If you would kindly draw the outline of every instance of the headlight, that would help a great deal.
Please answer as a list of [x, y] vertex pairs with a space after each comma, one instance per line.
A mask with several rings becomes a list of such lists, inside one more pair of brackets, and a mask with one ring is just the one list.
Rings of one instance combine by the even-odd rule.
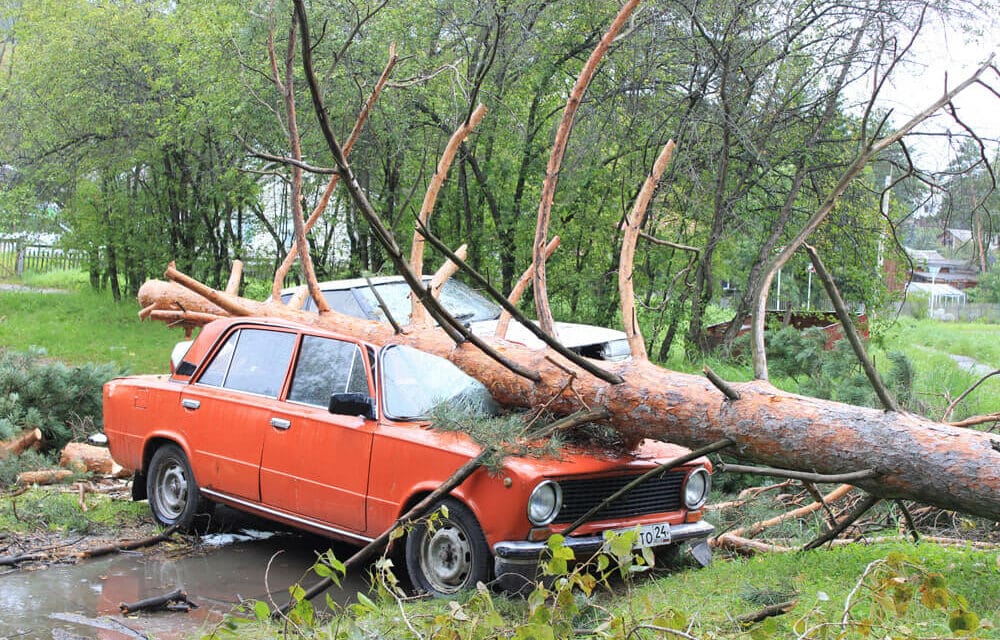
[[601, 359], [609, 361], [619, 361], [627, 359], [630, 355], [630, 348], [627, 339], [618, 339], [606, 342], [601, 347]]
[[545, 480], [533, 489], [529, 498], [527, 511], [528, 519], [533, 525], [540, 526], [547, 525], [554, 520], [560, 509], [562, 498], [560, 485], [550, 480]]
[[707, 500], [710, 489], [711, 481], [710, 475], [704, 467], [700, 467], [688, 475], [685, 485], [684, 494], [684, 501], [688, 509], [693, 510], [701, 508]]

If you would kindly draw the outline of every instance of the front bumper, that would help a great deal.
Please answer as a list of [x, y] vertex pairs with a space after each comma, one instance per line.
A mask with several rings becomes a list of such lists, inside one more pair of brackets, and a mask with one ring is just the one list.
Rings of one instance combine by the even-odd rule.
[[[493, 549], [495, 558], [495, 574], [502, 587], [516, 591], [533, 582], [537, 571], [538, 561], [548, 549], [547, 542], [517, 541], [503, 541], [494, 545]], [[671, 541], [664, 546], [675, 545], [695, 540], [704, 541], [715, 532], [714, 526], [702, 520], [697, 522], [677, 524], [670, 527]], [[584, 559], [599, 551], [605, 542], [603, 534], [578, 537], [569, 536], [564, 541], [564, 545], [572, 549], [577, 559]], [[695, 554], [699, 562], [704, 565], [710, 557], [706, 555], [707, 544], [704, 549], [699, 549], [700, 554]]]

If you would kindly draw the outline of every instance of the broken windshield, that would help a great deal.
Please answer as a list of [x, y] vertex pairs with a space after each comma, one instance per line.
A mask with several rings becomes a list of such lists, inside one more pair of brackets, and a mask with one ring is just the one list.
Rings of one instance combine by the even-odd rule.
[[[442, 289], [440, 299], [441, 305], [460, 321], [474, 322], [496, 319], [499, 314], [499, 307], [482, 296], [475, 290], [457, 281], [449, 280]], [[406, 282], [389, 282], [374, 285], [395, 320], [402, 325], [408, 325], [411, 307], [410, 296], [411, 290]], [[365, 285], [353, 290], [373, 311], [377, 320], [386, 321], [378, 302], [370, 288]]]
[[497, 405], [484, 385], [463, 372], [447, 360], [404, 345], [393, 345], [381, 350], [381, 370], [384, 412], [390, 417], [398, 419], [428, 418], [437, 405], [444, 403], [451, 407], [473, 415], [496, 415]]

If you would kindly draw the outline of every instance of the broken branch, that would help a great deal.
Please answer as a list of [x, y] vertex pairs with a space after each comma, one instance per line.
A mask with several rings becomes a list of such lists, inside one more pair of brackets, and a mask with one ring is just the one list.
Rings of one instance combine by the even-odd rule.
[[[481, 103], [470, 115], [468, 120], [461, 125], [452, 136], [440, 158], [435, 172], [430, 181], [418, 216], [411, 248], [410, 267], [413, 272], [420, 276], [423, 270], [423, 262], [424, 240], [418, 229], [425, 227], [433, 210], [440, 189], [443, 184], [455, 155], [459, 147], [485, 115], [487, 109]], [[424, 310], [418, 298], [414, 297], [412, 302], [411, 319], [411, 324], [421, 324], [427, 322]]]
[[533, 278], [536, 313], [542, 331], [554, 336], [554, 323], [547, 297], [545, 252], [552, 205], [561, 165], [573, 126], [576, 112], [600, 62], [638, 4], [640, 0], [629, 0], [621, 9], [612, 23], [591, 54], [579, 75], [570, 94], [559, 125], [548, 162], [538, 210], [532, 259], [535, 269]]
[[767, 467], [758, 467], [724, 463], [719, 463], [718, 468], [719, 472], [727, 473], [745, 473], [784, 478], [816, 483], [850, 483], [865, 479], [872, 478], [878, 475], [874, 469], [867, 469], [855, 472], [839, 474], [820, 474], [792, 471]]
[[662, 150], [639, 192], [630, 215], [626, 218], [619, 263], [618, 284], [623, 325], [629, 345], [632, 358], [642, 360], [648, 359], [645, 344], [636, 314], [634, 285], [633, 281], [635, 250], [646, 211], [666, 167], [669, 163], [676, 145], [673, 140], [669, 140]]
[[875, 392], [885, 409], [889, 411], [899, 411], [899, 407], [882, 380], [867, 354], [855, 328], [853, 318], [849, 312], [832, 277], [828, 271], [814, 247], [806, 243], [802, 243], [834, 307], [844, 332]]

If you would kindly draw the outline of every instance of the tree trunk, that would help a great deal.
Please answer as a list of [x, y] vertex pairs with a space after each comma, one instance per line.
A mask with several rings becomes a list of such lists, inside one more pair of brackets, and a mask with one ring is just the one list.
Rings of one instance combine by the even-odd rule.
[[171, 283], [149, 281], [140, 290], [140, 301], [152, 318], [201, 324], [206, 320], [196, 313], [225, 314], [219, 303], [237, 315], [269, 315], [349, 334], [376, 344], [405, 343], [448, 359], [472, 376], [482, 381], [501, 404], [513, 407], [538, 407], [556, 398], [549, 408], [564, 415], [581, 409], [581, 401], [590, 407], [606, 406], [612, 416], [608, 422], [632, 444], [646, 437], [697, 448], [728, 437], [735, 443], [728, 451], [744, 460], [801, 471], [829, 474], [873, 469], [878, 475], [855, 484], [877, 497], [913, 500], [1000, 521], [1000, 436], [933, 422], [908, 413], [887, 412], [785, 393], [762, 381], [731, 384], [741, 398], [731, 401], [705, 378], [666, 370], [648, 362], [600, 363], [625, 381], [616, 385], [579, 372], [570, 380], [574, 367], [550, 349], [534, 350], [497, 340], [494, 345], [500, 353], [541, 376], [539, 384], [511, 373], [469, 343], [457, 346], [439, 329], [427, 328], [396, 336], [390, 326], [333, 313], [322, 316], [212, 292], [214, 304], [208, 305], [197, 295]]

